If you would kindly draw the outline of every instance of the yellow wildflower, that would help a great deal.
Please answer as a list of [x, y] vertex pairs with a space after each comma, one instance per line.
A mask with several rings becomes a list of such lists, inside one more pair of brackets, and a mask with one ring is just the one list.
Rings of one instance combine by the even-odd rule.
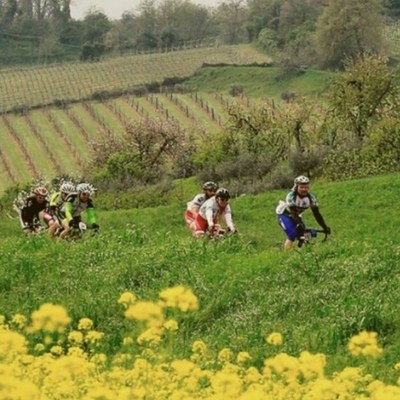
[[160, 294], [160, 296], [164, 303], [164, 306], [167, 307], [177, 308], [184, 312], [192, 310], [197, 310], [199, 307], [197, 297], [193, 294], [192, 290], [181, 285], [175, 287], [163, 290]]
[[2, 358], [7, 361], [14, 359], [18, 355], [27, 353], [27, 344], [26, 340], [23, 336], [18, 333], [0, 328], [0, 354]]
[[272, 333], [266, 337], [266, 341], [267, 343], [272, 345], [277, 346], [281, 345], [283, 341], [282, 336], [281, 334], [277, 332], [274, 332]]
[[222, 363], [226, 363], [230, 362], [233, 356], [233, 355], [232, 351], [228, 348], [224, 348], [219, 352], [218, 357], [218, 361]]
[[125, 292], [123, 293], [122, 293], [118, 301], [118, 304], [120, 304], [127, 308], [131, 305], [136, 302], [137, 298], [133, 293], [129, 292]]
[[44, 351], [45, 350], [45, 346], [41, 343], [37, 343], [34, 347], [34, 351], [38, 353], [40, 353]]
[[123, 345], [128, 346], [133, 344], [134, 342], [132, 338], [130, 337], [124, 337], [123, 340]]
[[57, 346], [52, 346], [50, 350], [51, 354], [56, 355], [54, 356], [58, 356], [62, 354], [63, 352], [63, 350], [61, 346], [55, 345]]
[[374, 358], [378, 357], [382, 353], [382, 349], [378, 346], [377, 337], [377, 332], [371, 332], [363, 331], [356, 335], [351, 338], [348, 344], [348, 348], [350, 352], [353, 356], [370, 356]]
[[175, 360], [171, 362], [171, 366], [174, 370], [177, 375], [181, 378], [190, 375], [196, 367], [191, 361], [185, 360]]
[[32, 322], [31, 330], [34, 332], [42, 330], [46, 332], [53, 332], [62, 333], [69, 324], [71, 320], [66, 310], [63, 306], [47, 303], [40, 306], [38, 310], [34, 311], [31, 316]]
[[81, 344], [83, 341], [83, 336], [82, 332], [78, 331], [71, 331], [68, 336], [68, 341], [73, 344]]
[[192, 345], [192, 351], [193, 353], [204, 354], [207, 352], [207, 345], [201, 340], [196, 340], [198, 341], [194, 341]]
[[154, 328], [149, 328], [140, 335], [137, 339], [137, 343], [141, 345], [148, 344], [146, 345], [152, 346], [156, 346], [160, 343], [161, 339], [161, 333], [160, 329]]
[[163, 315], [162, 308], [158, 305], [152, 302], [142, 301], [130, 306], [125, 312], [125, 317], [129, 319], [134, 319], [142, 321], [146, 321], [149, 325], [154, 327], [162, 325], [163, 321]]
[[178, 330], [178, 322], [175, 320], [167, 320], [163, 325], [164, 328], [169, 331], [174, 331]]
[[237, 363], [241, 365], [242, 364], [246, 363], [247, 361], [251, 360], [251, 357], [249, 353], [247, 352], [239, 352], [236, 359], [237, 359]]
[[104, 335], [104, 333], [93, 330], [92, 330], [88, 332], [87, 333], [84, 340], [85, 340], [86, 343], [92, 344], [96, 344], [101, 340]]
[[78, 330], [87, 331], [92, 329], [93, 327], [93, 323], [91, 319], [87, 318], [83, 318], [79, 320], [78, 326]]
[[218, 371], [211, 379], [211, 383], [212, 387], [216, 393], [216, 394], [220, 394], [224, 396], [224, 398], [233, 398], [231, 399], [239, 398], [242, 388], [243, 383], [241, 379], [235, 374], [224, 371]]
[[26, 323], [27, 320], [25, 316], [21, 314], [15, 314], [12, 319], [11, 321], [12, 325], [16, 327], [17, 329], [21, 329], [25, 327]]

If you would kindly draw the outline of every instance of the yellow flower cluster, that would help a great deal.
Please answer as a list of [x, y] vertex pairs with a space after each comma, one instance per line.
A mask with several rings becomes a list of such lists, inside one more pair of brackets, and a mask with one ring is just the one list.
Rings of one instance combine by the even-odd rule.
[[[163, 305], [140, 301], [126, 295], [125, 300], [118, 302], [126, 308], [127, 317], [144, 321], [144, 329], [137, 338], [137, 342], [149, 346], [140, 351], [130, 336], [124, 338], [120, 352], [108, 359], [105, 354], [95, 352], [95, 348], [88, 345], [99, 342], [103, 334], [93, 330], [93, 322], [86, 318], [80, 320], [76, 329], [67, 325], [68, 315], [54, 305], [55, 318], [48, 309], [43, 309], [32, 318], [32, 325], [25, 327], [25, 333], [15, 331], [23, 328], [23, 317], [13, 318], [8, 323], [0, 315], [0, 399], [19, 400], [25, 399], [40, 400], [72, 399], [77, 400], [129, 400], [160, 399], [183, 400], [321, 400], [353, 399], [364, 400], [391, 400], [400, 399], [400, 385], [388, 385], [364, 372], [363, 368], [348, 367], [329, 376], [325, 373], [326, 355], [314, 354], [304, 351], [297, 357], [283, 353], [265, 359], [263, 368], [258, 368], [249, 364], [252, 358], [248, 352], [242, 351], [237, 353], [226, 347], [212, 355], [204, 341], [197, 340], [192, 343], [192, 355], [189, 359], [175, 358], [173, 354], [165, 354], [166, 348], [159, 352], [153, 347], [162, 341], [162, 332], [167, 329], [173, 331], [179, 327], [175, 319], [154, 325], [154, 321], [164, 321]], [[349, 349], [355, 355], [376, 355], [377, 343], [377, 334], [362, 332], [350, 340]], [[38, 336], [32, 326], [46, 333], [51, 328], [58, 332], [62, 329], [64, 334], [57, 337], [56, 341], [45, 343], [34, 343]], [[162, 297], [164, 302], [181, 310], [182, 303], [177, 299], [172, 301], [172, 290]], [[267, 337], [267, 342], [276, 345], [282, 343], [281, 335], [275, 332]], [[34, 354], [28, 353], [30, 348], [34, 349]]]
[[165, 307], [169, 307], [176, 308], [184, 312], [195, 310], [198, 310], [199, 307], [197, 297], [193, 294], [192, 290], [180, 285], [175, 287], [163, 290], [160, 295]]
[[377, 332], [372, 332], [363, 331], [355, 336], [351, 338], [348, 344], [348, 348], [350, 352], [353, 356], [369, 356], [375, 358], [382, 354], [382, 349], [378, 346], [377, 336]]
[[266, 342], [274, 346], [278, 346], [282, 344], [283, 340], [282, 335], [278, 332], [273, 332], [266, 337]]
[[72, 320], [68, 315], [67, 310], [63, 306], [55, 305], [48, 303], [40, 306], [38, 310], [33, 312], [31, 316], [32, 324], [29, 328], [30, 332], [42, 331], [52, 333], [62, 333]]

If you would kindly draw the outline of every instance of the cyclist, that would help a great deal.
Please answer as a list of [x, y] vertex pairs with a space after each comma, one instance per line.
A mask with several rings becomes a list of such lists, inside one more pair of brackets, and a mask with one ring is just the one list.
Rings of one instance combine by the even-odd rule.
[[65, 182], [60, 185], [60, 190], [51, 196], [48, 210], [44, 214], [43, 218], [49, 227], [48, 231], [50, 238], [56, 235], [57, 230], [61, 229], [62, 224], [61, 222], [62, 218], [60, 214], [62, 206], [66, 200], [67, 196], [75, 192], [75, 185], [70, 182]]
[[197, 215], [201, 206], [205, 201], [214, 196], [216, 191], [218, 187], [216, 183], [212, 181], [208, 181], [203, 184], [202, 190], [203, 188], [203, 193], [197, 194], [193, 199], [193, 200], [187, 203], [187, 207], [184, 214], [186, 224], [190, 229], [190, 226], [193, 222]]
[[40, 217], [43, 217], [43, 211], [47, 208], [49, 203], [48, 198], [48, 190], [43, 186], [39, 186], [34, 189], [32, 194], [27, 197], [19, 211], [19, 216], [22, 229], [26, 233], [39, 233], [41, 226]]
[[284, 249], [292, 248], [295, 240], [304, 240], [304, 233], [305, 225], [302, 217], [304, 212], [310, 207], [316, 221], [322, 228], [325, 234], [330, 234], [331, 230], [325, 222], [319, 210], [317, 200], [315, 196], [309, 192], [310, 184], [310, 179], [302, 174], [294, 179], [294, 185], [292, 189], [287, 195], [285, 201], [280, 201], [276, 209], [279, 224], [284, 231], [287, 237], [284, 243]]
[[76, 188], [76, 193], [69, 194], [66, 199], [61, 208], [60, 214], [63, 218], [62, 223], [63, 230], [60, 235], [63, 240], [70, 231], [72, 227], [78, 227], [82, 221], [81, 216], [82, 212], [86, 211], [87, 221], [91, 228], [97, 231], [100, 227], [96, 222], [93, 203], [91, 197], [94, 193], [95, 189], [90, 183], [79, 183]]
[[219, 217], [221, 217], [226, 224], [228, 232], [235, 233], [236, 231], [232, 218], [231, 208], [229, 204], [230, 195], [227, 189], [223, 188], [219, 188], [214, 195], [202, 204], [196, 217], [191, 226], [194, 237], [202, 237], [206, 232], [212, 236], [225, 233], [220, 224], [219, 223]]

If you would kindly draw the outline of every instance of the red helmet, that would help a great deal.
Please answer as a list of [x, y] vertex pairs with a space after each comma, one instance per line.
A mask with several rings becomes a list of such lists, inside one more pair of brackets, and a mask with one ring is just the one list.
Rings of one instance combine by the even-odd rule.
[[48, 191], [45, 187], [41, 186], [38, 187], [33, 190], [33, 193], [36, 195], [42, 196], [44, 197], [48, 195]]

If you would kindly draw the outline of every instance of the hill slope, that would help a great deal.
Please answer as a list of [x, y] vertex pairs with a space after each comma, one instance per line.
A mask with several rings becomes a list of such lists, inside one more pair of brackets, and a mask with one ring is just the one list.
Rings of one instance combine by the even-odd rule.
[[[333, 232], [332, 237], [323, 244], [318, 237], [314, 245], [298, 251], [284, 252], [278, 247], [283, 238], [274, 213], [276, 203], [287, 191], [275, 191], [254, 196], [245, 196], [232, 200], [233, 215], [241, 235], [220, 242], [193, 241], [183, 223], [184, 201], [168, 207], [114, 212], [97, 211], [102, 232], [96, 237], [86, 237], [78, 243], [51, 241], [46, 236], [24, 238], [16, 220], [0, 220], [0, 312], [9, 318], [17, 312], [27, 314], [46, 302], [66, 305], [75, 322], [84, 315], [96, 321], [96, 328], [108, 335], [104, 350], [111, 355], [129, 329], [120, 321], [121, 310], [116, 300], [123, 291], [133, 291], [140, 299], [155, 299], [161, 289], [181, 284], [192, 288], [200, 302], [200, 311], [184, 317], [173, 350], [177, 357], [189, 354], [192, 341], [202, 338], [213, 348], [229, 347], [235, 352], [248, 350], [258, 366], [269, 352], [263, 337], [269, 332], [278, 331], [284, 335], [284, 342], [279, 351], [297, 355], [304, 349], [314, 352], [324, 352], [328, 357], [328, 371], [359, 363], [348, 355], [346, 345], [351, 336], [363, 330], [378, 332], [380, 344], [388, 348], [383, 357], [368, 364], [372, 372], [387, 381], [396, 381], [397, 377], [393, 366], [399, 359], [400, 322], [397, 306], [400, 300], [398, 286], [400, 247], [397, 237], [397, 221], [387, 211], [398, 197], [393, 188], [399, 187], [400, 179], [397, 175], [334, 183], [314, 183], [312, 190], [318, 197], [322, 212]], [[306, 215], [306, 221], [313, 225], [312, 216]]]
[[[14, 184], [24, 184], [33, 178], [39, 176], [51, 179], [57, 175], [80, 175], [90, 159], [90, 142], [101, 140], [114, 135], [119, 136], [124, 135], [126, 124], [136, 120], [147, 119], [172, 119], [192, 137], [203, 140], [213, 136], [222, 129], [228, 116], [227, 109], [232, 102], [241, 102], [246, 106], [253, 104], [260, 96], [278, 98], [283, 91], [293, 91], [298, 95], [312, 95], [322, 92], [329, 79], [330, 74], [311, 70], [285, 80], [277, 80], [280, 72], [278, 68], [247, 67], [212, 67], [202, 68], [190, 79], [184, 85], [194, 91], [187, 93], [173, 93], [151, 94], [141, 97], [127, 95], [104, 101], [83, 101], [60, 108], [54, 107], [46, 107], [32, 110], [22, 115], [8, 113], [0, 116], [0, 194]], [[244, 89], [244, 98], [233, 98], [229, 93], [232, 84], [241, 84]]]
[[172, 52], [125, 56], [109, 59], [99, 62], [71, 63], [34, 67], [0, 69], [0, 113], [12, 110], [21, 110], [66, 102], [73, 102], [98, 96], [104, 92], [119, 94], [132, 93], [139, 85], [154, 84], [158, 87], [166, 78], [184, 78], [190, 76], [205, 63], [210, 64], [232, 64], [241, 65], [270, 62], [270, 58], [258, 52], [252, 47], [248, 45], [236, 45], [184, 50]]

